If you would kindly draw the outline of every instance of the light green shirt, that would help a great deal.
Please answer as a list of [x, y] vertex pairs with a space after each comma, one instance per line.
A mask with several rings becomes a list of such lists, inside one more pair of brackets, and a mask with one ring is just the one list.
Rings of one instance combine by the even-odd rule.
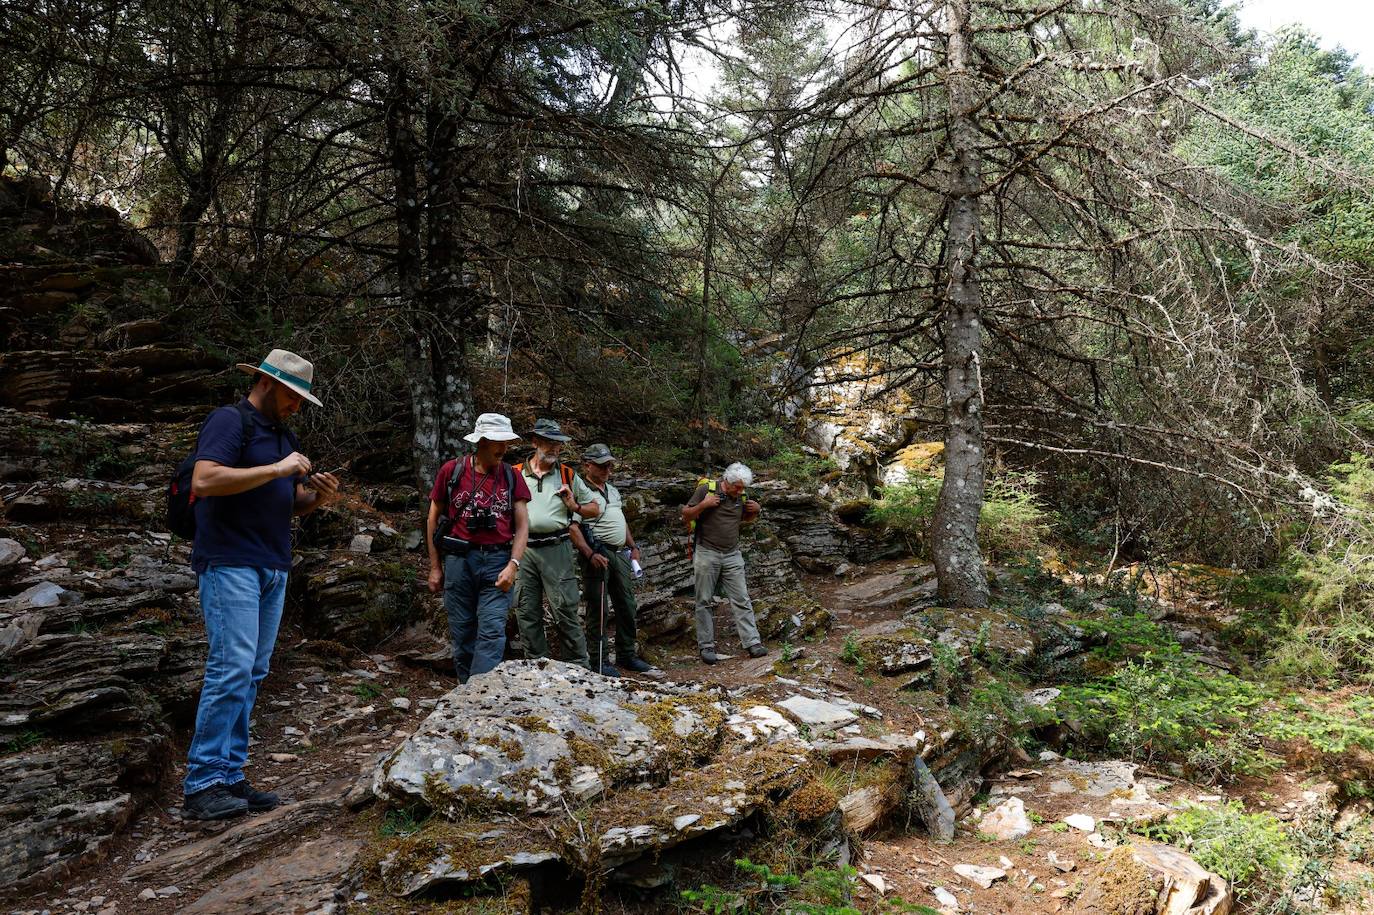
[[[529, 462], [521, 470], [531, 494], [531, 499], [527, 506], [530, 536], [544, 536], [566, 530], [573, 516], [556, 493], [562, 485], [558, 464], [541, 477], [535, 474]], [[574, 473], [571, 486], [573, 497], [579, 504], [593, 501], [595, 495], [578, 474]]]
[[628, 538], [628, 530], [623, 508], [623, 500], [620, 493], [611, 483], [607, 482], [605, 496], [592, 488], [593, 498], [601, 507], [601, 515], [589, 521], [584, 518], [581, 523], [590, 528], [597, 539], [608, 546], [618, 550], [626, 545]]

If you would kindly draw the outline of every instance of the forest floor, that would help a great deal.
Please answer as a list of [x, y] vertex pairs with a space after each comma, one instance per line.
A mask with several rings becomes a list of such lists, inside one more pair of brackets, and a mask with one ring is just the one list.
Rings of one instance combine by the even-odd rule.
[[[1058, 725], [1009, 743], [1003, 765], [991, 766], [951, 844], [933, 842], [909, 816], [885, 816], [852, 843], [854, 906], [862, 911], [936, 910], [989, 913], [1055, 913], [1073, 910], [1097, 863], [1130, 832], [1132, 821], [1155, 822], [1177, 808], [1271, 812], [1273, 824], [1326, 823], [1326, 844], [1283, 866], [1325, 870], [1300, 902], [1312, 911], [1367, 912], [1374, 871], [1360, 860], [1368, 854], [1352, 837], [1369, 835], [1371, 806], [1334, 781], [1322, 757], [1293, 751], [1260, 776], [1242, 777], [1223, 787], [1190, 782], [1177, 765], [1129, 765], [1108, 771], [1127, 780], [1094, 792], [1093, 782], [1048, 748]], [[103, 862], [77, 874], [59, 891], [14, 901], [9, 910], [26, 913], [144, 913], [253, 911], [254, 893], [278, 899], [291, 874], [268, 876], [266, 887], [225, 875], [254, 873], [254, 863], [289, 859], [316, 841], [343, 842], [353, 851], [375, 842], [392, 827], [366, 801], [375, 764], [406, 738], [453, 683], [445, 670], [405, 663], [405, 637], [373, 654], [326, 657], [297, 634], [283, 633], [275, 665], [258, 702], [250, 774], [254, 784], [280, 792], [290, 803], [277, 812], [226, 823], [202, 824], [180, 818], [179, 771], [165, 781], [161, 797], [131, 824]], [[754, 660], [739, 652], [711, 668], [701, 663], [689, 644], [652, 645], [646, 651], [671, 680], [723, 686], [734, 700], [775, 701], [808, 687], [873, 708], [857, 730], [913, 733], [942, 725], [897, 678], [871, 675], [855, 652], [856, 634], [892, 628], [929, 580], [930, 568], [913, 561], [892, 561], [854, 570], [845, 580], [813, 578], [813, 594], [835, 617], [829, 632], [797, 645], [772, 645], [769, 657]], [[677, 887], [650, 893], [611, 887], [600, 898], [604, 912], [691, 911], [679, 893], [713, 881], [740, 891], [726, 910], [749, 910], [761, 902], [728, 864], [736, 853], [723, 843], [714, 866], [683, 877]], [[1214, 604], [1212, 617], [1198, 609], [1201, 602], [1176, 595], [1164, 601], [1166, 627], [1215, 657], [1210, 630], [1229, 609]], [[1032, 827], [1028, 835], [1001, 842], [979, 829], [979, 817], [1013, 794], [1023, 799]], [[388, 900], [375, 878], [349, 885], [346, 911], [422, 911], [426, 906]], [[1270, 839], [1259, 824], [1231, 818], [1231, 832], [1205, 839], [1233, 858]], [[954, 873], [955, 865], [978, 865], [1004, 872], [987, 888]], [[494, 901], [435, 902], [435, 911], [507, 911]], [[1241, 885], [1239, 911], [1269, 911], [1270, 896]], [[717, 620], [723, 652], [730, 632], [727, 610]], [[747, 836], [730, 838], [747, 856]], [[297, 887], [297, 895], [309, 900], [311, 887]], [[1140, 647], [1124, 644], [1115, 647], [1129, 655]], [[338, 888], [318, 887], [322, 900]]]

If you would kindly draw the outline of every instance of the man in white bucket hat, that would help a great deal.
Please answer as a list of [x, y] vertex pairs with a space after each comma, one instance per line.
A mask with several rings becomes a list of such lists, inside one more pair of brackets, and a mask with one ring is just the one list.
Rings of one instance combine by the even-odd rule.
[[479, 415], [473, 432], [464, 439], [476, 445], [476, 453], [449, 461], [441, 467], [433, 487], [427, 524], [430, 564], [429, 589], [436, 594], [442, 589], [449, 625], [455, 672], [460, 683], [493, 669], [504, 658], [506, 622], [512, 603], [512, 589], [525, 552], [529, 528], [527, 505], [531, 497], [528, 485], [503, 458], [511, 442], [518, 440], [507, 417], [496, 412]]
[[216, 409], [205, 422], [197, 440], [191, 484], [195, 522], [192, 558], [208, 640], [208, 656], [184, 784], [186, 816], [199, 819], [219, 819], [278, 806], [280, 799], [275, 793], [254, 790], [245, 779], [250, 720], [259, 685], [267, 673], [279, 626], [291, 562], [291, 516], [308, 513], [338, 498], [339, 480], [330, 473], [315, 473], [293, 434], [282, 424], [307, 402], [321, 405], [313, 390], [313, 364], [291, 352], [276, 349], [258, 365], [240, 364], [238, 368], [256, 377], [248, 396], [238, 403]]

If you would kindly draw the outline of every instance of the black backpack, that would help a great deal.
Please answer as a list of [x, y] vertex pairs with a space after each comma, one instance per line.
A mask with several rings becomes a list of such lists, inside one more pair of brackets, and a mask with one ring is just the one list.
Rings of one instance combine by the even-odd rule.
[[[167, 507], [166, 514], [168, 529], [177, 536], [189, 541], [194, 539], [196, 524], [194, 506], [196, 498], [192, 491], [192, 479], [197, 448], [192, 450], [176, 467], [167, 490]], [[252, 436], [253, 422], [251, 413], [241, 401], [234, 405], [242, 419], [242, 436], [240, 459]]]

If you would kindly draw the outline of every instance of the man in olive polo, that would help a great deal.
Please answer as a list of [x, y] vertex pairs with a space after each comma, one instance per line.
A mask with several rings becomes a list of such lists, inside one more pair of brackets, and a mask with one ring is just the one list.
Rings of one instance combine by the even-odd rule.
[[579, 609], [579, 589], [569, 527], [574, 517], [585, 520], [596, 518], [601, 510], [591, 491], [573, 469], [559, 462], [562, 447], [569, 439], [554, 420], [540, 418], [530, 432], [535, 452], [529, 461], [516, 467], [531, 493], [528, 505], [529, 539], [517, 580], [516, 615], [526, 658], [550, 657], [544, 626], [543, 599], [547, 597], [563, 645], [565, 661], [591, 667]]
[[[636, 654], [636, 624], [637, 606], [634, 593], [631, 560], [638, 562], [640, 553], [631, 533], [624, 513], [622, 495], [608, 480], [616, 461], [607, 445], [597, 442], [583, 453], [583, 473], [601, 513], [592, 520], [578, 523], [576, 518], [571, 527], [573, 545], [581, 555], [587, 618], [587, 636], [592, 668], [607, 676], [619, 676], [620, 669], [641, 673], [651, 672], [655, 669]], [[606, 652], [605, 617], [612, 606], [615, 618], [615, 664]]]

